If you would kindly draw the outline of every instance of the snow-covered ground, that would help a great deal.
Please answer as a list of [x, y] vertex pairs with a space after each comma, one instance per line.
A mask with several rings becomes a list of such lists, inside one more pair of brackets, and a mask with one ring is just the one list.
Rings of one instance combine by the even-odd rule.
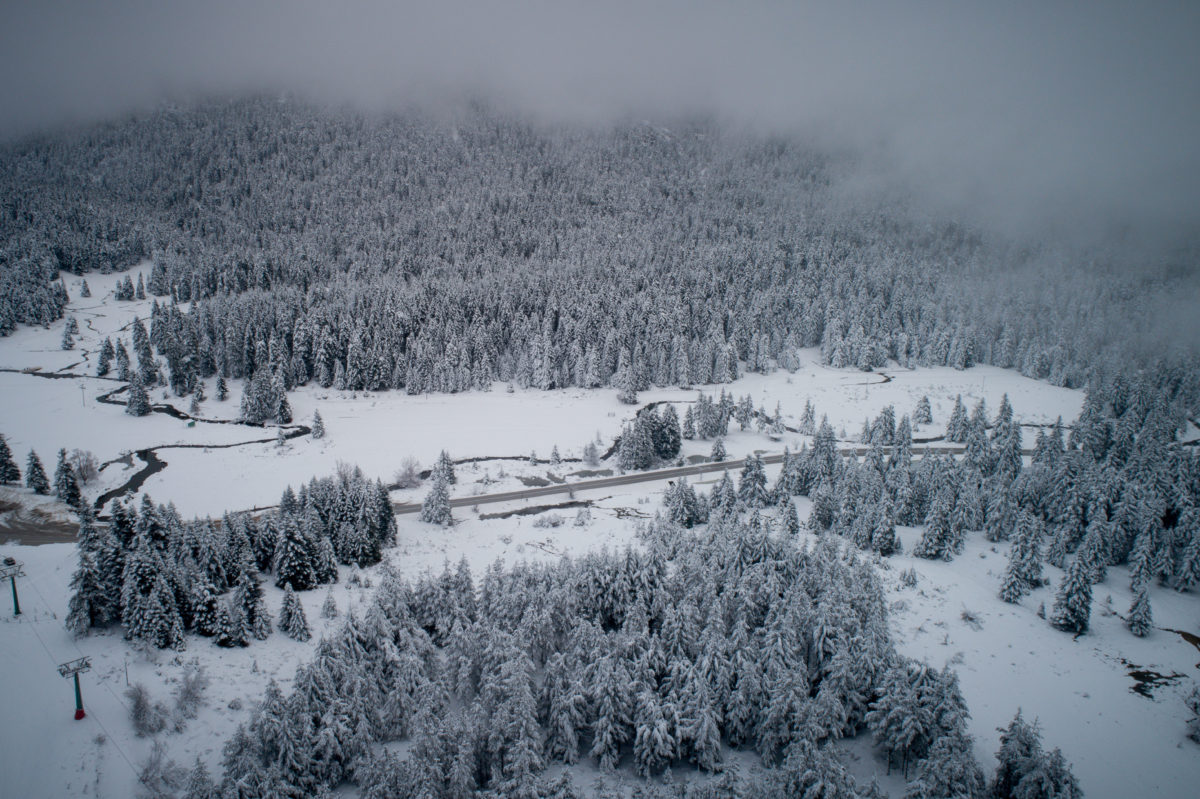
[[[979, 536], [950, 564], [899, 557], [888, 560], [884, 577], [900, 650], [932, 663], [956, 662], [982, 763], [991, 768], [999, 732], [1019, 708], [1040, 719], [1048, 747], [1061, 746], [1089, 797], [1192, 796], [1200, 780], [1200, 748], [1185, 739], [1182, 695], [1196, 676], [1200, 653], [1174, 633], [1156, 631], [1144, 640], [1132, 637], [1106, 605], [1123, 614], [1130, 604], [1126, 572], [1115, 568], [1096, 590], [1091, 633], [1076, 640], [1052, 629], [1034, 614], [1040, 602], [1052, 603], [1053, 588], [1043, 588], [1014, 607], [995, 598], [1007, 546], [987, 544]], [[185, 653], [141, 654], [113, 632], [74, 640], [63, 627], [76, 552], [70, 544], [29, 547], [7, 544], [0, 551], [23, 562], [26, 575], [18, 580], [24, 615], [0, 614], [0, 700], [8, 714], [0, 733], [0, 797], [132, 796], [136, 767], [150, 752], [150, 741], [135, 737], [127, 715], [126, 683], [144, 683], [154, 697], [167, 702], [187, 663], [196, 658], [212, 679], [204, 709], [182, 732], [162, 734], [171, 757], [187, 766], [198, 756], [217, 772], [221, 746], [273, 676], [286, 688], [322, 633], [340, 622], [320, 618], [323, 589], [301, 596], [315, 639], [303, 645], [277, 634], [244, 650], [224, 650], [193, 636]], [[499, 383], [492, 392], [410, 397], [401, 393], [353, 394], [309, 386], [289, 396], [297, 422], [307, 422], [319, 407], [329, 436], [215, 449], [162, 449], [158, 455], [169, 464], [142, 487], [158, 502], [174, 502], [186, 517], [274, 504], [285, 486], [333, 472], [338, 462], [357, 464], [370, 476], [388, 481], [407, 456], [428, 466], [443, 448], [456, 458], [509, 456], [514, 459], [459, 465], [456, 497], [521, 488], [521, 478], [568, 478], [581, 464], [528, 464], [530, 452], [545, 460], [556, 445], [564, 457], [578, 457], [585, 443], [598, 437], [606, 448], [635, 409], [618, 404], [611, 390], [508, 391]], [[808, 399], [851, 437], [888, 403], [907, 414], [924, 394], [931, 399], [935, 423], [917, 436], [940, 434], [958, 393], [969, 408], [982, 397], [992, 414], [1007, 392], [1019, 421], [1041, 423], [1076, 417], [1083, 396], [995, 368], [884, 370], [887, 376], [821, 367], [815, 353], [806, 353], [796, 374], [748, 375], [725, 389], [772, 412], [778, 402], [786, 423], [794, 427]], [[594, 501], [589, 524], [575, 526], [576, 509], [561, 509], [562, 526], [534, 526], [539, 516], [493, 517], [524, 505], [565, 502], [566, 494], [522, 503], [455, 509], [456, 527], [441, 530], [401, 515], [398, 544], [386, 558], [409, 576], [466, 558], [478, 576], [491, 561], [551, 558], [632, 543], [637, 519], [655, 513], [664, 483], [652, 483], [576, 493], [575, 499]], [[0, 427], [21, 466], [33, 447], [51, 472], [58, 448], [91, 450], [103, 462], [137, 449], [168, 444], [222, 445], [272, 437], [272, 431], [225, 424], [194, 425], [159, 414], [137, 420], [94, 399], [118, 384], [94, 379], [48, 379], [4, 371], [0, 376]], [[0, 367], [90, 375], [102, 336], [127, 330], [134, 313], [148, 318], [149, 302], [115, 303], [110, 294], [118, 276], [90, 276], [93, 299], [78, 300], [78, 280], [67, 280], [83, 336], [73, 352], [60, 350], [63, 321], [46, 330], [25, 328], [0, 342]], [[1199, 632], [1200, 599], [1155, 587], [1152, 593], [1156, 625]], [[806, 438], [789, 433], [776, 442], [755, 431], [738, 432], [735, 424], [725, 444], [730, 456], [799, 447]], [[354, 575], [346, 569], [332, 590], [342, 613], [367, 601], [379, 567]], [[73, 721], [73, 691], [54, 666], [82, 655], [93, 657], [93, 670], [82, 677], [87, 719]], [[1131, 692], [1130, 664], [1164, 674], [1186, 675], [1146, 696]], [[210, 380], [200, 416], [229, 419], [236, 416], [241, 387], [232, 381], [230, 399], [220, 404]], [[867, 779], [884, 764], [860, 740], [849, 748], [855, 775]], [[87, 492], [91, 496], [125, 482], [133, 465], [114, 463]], [[643, 392], [641, 402], [695, 400], [696, 390], [669, 389]], [[898, 573], [912, 565], [921, 577], [915, 589], [900, 586]], [[684, 442], [684, 455], [709, 455], [711, 441]], [[29, 505], [32, 499], [24, 489], [9, 489], [3, 499]], [[267, 585], [269, 608], [277, 614], [282, 593]], [[420, 499], [419, 489], [392, 495], [398, 502]], [[916, 542], [917, 530], [900, 530], [906, 547]], [[963, 610], [974, 613], [978, 627], [963, 621]], [[40, 512], [62, 512], [40, 499]], [[187, 399], [166, 398], [184, 411]]]
[[[273, 505], [285, 488], [334, 471], [338, 461], [359, 465], [368, 476], [389, 482], [406, 457], [414, 457], [427, 468], [444, 448], [455, 458], [502, 456], [547, 458], [556, 445], [563, 457], [579, 457], [584, 445], [598, 436], [605, 450], [635, 409], [618, 403], [612, 390], [507, 391], [499, 382], [491, 392], [413, 396], [401, 392], [357, 393], [308, 386], [288, 395], [297, 423], [308, 423], [319, 408], [329, 435], [325, 439], [295, 438], [281, 448], [272, 441], [222, 449], [163, 449], [157, 454], [169, 465], [142, 486], [159, 502], [173, 501], [185, 517]], [[803, 367], [795, 373], [748, 374], [725, 389], [738, 397], [747, 394], [770, 414], [778, 403], [786, 424], [795, 427], [808, 399], [840, 431], [856, 437], [863, 421], [891, 403], [899, 414], [910, 413], [923, 394], [931, 400], [935, 424], [917, 436], [940, 434], [958, 393], [970, 409], [982, 397], [992, 413], [1007, 392], [1020, 422], [1073, 420], [1082, 404], [1081, 392], [1053, 387], [998, 368], [890, 370], [885, 375], [823, 367], [815, 351], [802, 354]], [[230, 424], [189, 423], [160, 413], [134, 419], [122, 407], [98, 403], [95, 398], [120, 386], [111, 380], [46, 378], [0, 371], [0, 429], [21, 464], [32, 447], [50, 471], [59, 448], [91, 450], [102, 463], [138, 449], [166, 445], [226, 445], [273, 437], [275, 431]], [[72, 299], [66, 313], [77, 317], [82, 335], [73, 351], [60, 349], [65, 320], [46, 328], [23, 328], [0, 342], [0, 368], [94, 376], [96, 354], [105, 335], [121, 335], [130, 347], [130, 326], [135, 314], [148, 323], [150, 301], [117, 302], [111, 292], [119, 276], [88, 275], [92, 298], [79, 299], [79, 279], [66, 282]], [[757, 450], [779, 451], [785, 443], [797, 449], [805, 437], [788, 434], [778, 443], [754, 431], [738, 432], [735, 424], [725, 444], [731, 458]], [[200, 418], [234, 420], [239, 411], [241, 381], [229, 381], [230, 397], [222, 403], [215, 399], [215, 381], [208, 381]], [[109, 466], [85, 493], [92, 497], [124, 482], [140, 461]], [[642, 392], [640, 402], [694, 402], [697, 390], [665, 389]], [[186, 411], [190, 399], [166, 396], [161, 388], [151, 391], [151, 399]], [[683, 455], [709, 455], [711, 441], [684, 442]], [[495, 491], [522, 487], [512, 479], [489, 486]], [[505, 469], [514, 478], [521, 470], [511, 463]], [[715, 395], [720, 386], [700, 389]]]

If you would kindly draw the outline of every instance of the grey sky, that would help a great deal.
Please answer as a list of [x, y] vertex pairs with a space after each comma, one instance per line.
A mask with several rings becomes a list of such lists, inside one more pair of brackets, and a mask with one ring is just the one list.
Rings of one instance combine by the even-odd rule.
[[703, 112], [770, 131], [798, 132], [865, 153], [865, 178], [914, 191], [934, 205], [1019, 229], [1051, 227], [1087, 235], [1116, 222], [1161, 235], [1198, 229], [1200, 205], [1200, 2], [976, 2], [806, 2], [802, 0], [495, 0], [433, 0], [429, 2], [209, 0], [7, 1], [0, 10], [0, 135], [11, 137], [67, 121], [99, 119], [170, 96], [282, 89], [374, 109], [476, 93], [546, 117], [599, 121], [619, 116]]

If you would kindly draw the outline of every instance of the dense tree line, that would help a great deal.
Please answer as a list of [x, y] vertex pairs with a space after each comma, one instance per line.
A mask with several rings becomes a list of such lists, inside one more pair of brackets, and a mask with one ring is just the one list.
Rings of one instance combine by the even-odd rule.
[[[688, 796], [868, 796], [827, 748], [833, 740], [869, 733], [894, 766], [911, 774], [911, 797], [982, 796], [985, 784], [965, 729], [968, 715], [954, 674], [899, 656], [891, 644], [878, 577], [868, 562], [827, 535], [811, 548], [731, 513], [692, 533], [661, 518], [644, 529], [645, 549], [592, 554], [551, 565], [492, 566], [477, 582], [464, 562], [411, 583], [389, 571], [364, 616], [355, 616], [301, 668], [288, 696], [272, 683], [252, 718], [224, 747], [223, 773], [217, 786], [197, 778], [198, 791], [231, 790], [242, 796], [313, 795], [350, 779], [367, 797], [576, 796], [569, 781], [544, 778], [547, 765], [588, 760], [607, 770], [628, 767], [649, 778], [676, 764], [721, 773], [731, 748], [755, 750], [768, 768], [761, 781], [724, 776]], [[402, 754], [376, 744], [407, 741]]]
[[[271, 575], [276, 585], [289, 591], [305, 591], [338, 580], [338, 564], [362, 566], [376, 564], [395, 536], [395, 521], [385, 488], [377, 481], [368, 481], [358, 470], [346, 471], [333, 478], [314, 478], [297, 493], [288, 487], [277, 510], [256, 516], [249, 513], [227, 514], [218, 524], [211, 519], [183, 521], [172, 505], [156, 505], [144, 494], [140, 509], [114, 499], [108, 524], [99, 526], [86, 510], [82, 510], [78, 540], [79, 564], [73, 579], [67, 627], [80, 635], [94, 628], [121, 623], [126, 637], [147, 646], [184, 649], [188, 630], [212, 638], [221, 646], [247, 646], [252, 639], [266, 638], [272, 628], [260, 581], [263, 574]], [[279, 625], [288, 635], [304, 637], [303, 610], [294, 599], [285, 602]]]
[[[710, 122], [690, 121], [669, 130], [636, 123], [595, 130], [538, 127], [480, 107], [448, 121], [415, 114], [371, 118], [344, 116], [291, 102], [254, 100], [166, 109], [112, 124], [9, 144], [0, 154], [0, 334], [18, 323], [45, 324], [60, 316], [65, 295], [58, 273], [119, 270], [149, 256], [153, 263], [143, 291], [164, 298], [166, 320], [154, 341], [177, 391], [188, 392], [199, 377], [252, 378], [266, 367], [287, 387], [311, 381], [340, 388], [457, 391], [503, 381], [540, 388], [613, 385], [629, 398], [650, 385], [723, 384], [745, 369], [795, 368], [797, 348], [819, 346], [825, 363], [870, 369], [892, 358], [903, 365], [993, 363], [1062, 385], [1083, 386], [1095, 365], [1147, 363], [1159, 344], [1129, 333], [1151, 324], [1135, 296], [1168, 295], [1186, 275], [1132, 276], [1056, 252], [1007, 246], [951, 224], [936, 225], [866, 202], [843, 202], [838, 163], [794, 142], [731, 133]], [[1191, 368], [1188, 402], [1196, 406], [1195, 355], [1186, 353], [1161, 364]], [[140, 286], [122, 280], [120, 296], [140, 294]], [[200, 300], [185, 313], [172, 309], [174, 301]]]

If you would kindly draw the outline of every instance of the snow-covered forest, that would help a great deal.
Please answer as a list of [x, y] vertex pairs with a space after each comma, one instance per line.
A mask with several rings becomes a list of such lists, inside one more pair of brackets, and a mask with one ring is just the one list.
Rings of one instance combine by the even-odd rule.
[[[1043, 695], [969, 695], [958, 670], [997, 673], [1022, 636], [990, 632], [969, 651], [929, 655], [923, 613], [967, 593], [936, 583], [953, 574], [985, 593], [988, 605], [953, 610], [967, 631], [1014, 615], [1047, 654], [1100, 677], [1133, 674], [1151, 707], [1139, 723], [1172, 751], [1164, 796], [1196, 776], [1180, 768], [1200, 741], [1200, 698], [1192, 658], [1200, 565], [1200, 349], [1170, 328], [1170, 309], [1196, 289], [1190, 250], [1129, 269], [1123, 252], [1026, 241], [926, 213], [855, 186], [849, 158], [799, 138], [751, 132], [702, 116], [581, 126], [534, 121], [480, 102], [454, 114], [368, 114], [265, 97], [165, 106], [107, 122], [26, 137], [0, 146], [0, 509], [6, 556], [27, 561], [35, 609], [2, 630], [13, 645], [96, 653], [104, 730], [88, 744], [97, 772], [83, 793], [203, 799], [268, 796], [460, 797], [1073, 797], [1104, 794], [1108, 755], [1072, 748], [1070, 713]], [[108, 740], [135, 776], [100, 778]], [[70, 796], [77, 775], [21, 782]], [[981, 729], [971, 711], [976, 698], [1004, 726]], [[44, 688], [14, 658], [6, 661], [33, 695]], [[175, 715], [151, 694], [178, 685]], [[59, 454], [51, 479], [36, 449]], [[206, 707], [204, 672], [222, 699]], [[29, 555], [35, 533], [55, 542]]]

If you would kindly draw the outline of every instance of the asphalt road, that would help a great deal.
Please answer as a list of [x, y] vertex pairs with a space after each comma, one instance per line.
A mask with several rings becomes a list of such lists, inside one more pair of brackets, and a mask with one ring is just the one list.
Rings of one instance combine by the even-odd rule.
[[[454, 498], [449, 502], [452, 508], [523, 500], [574, 492], [610, 488], [646, 482], [661, 481], [706, 474], [718, 475], [724, 471], [740, 470], [744, 464], [743, 458], [723, 461], [637, 472], [605, 478], [598, 478], [492, 494]], [[939, 447], [914, 447], [913, 454], [960, 454], [964, 447]], [[420, 512], [421, 503], [398, 503], [393, 505], [396, 515]], [[782, 453], [762, 455], [763, 464], [769, 465], [782, 463]], [[840, 455], [852, 453], [860, 457], [868, 453], [868, 447], [838, 449]], [[1023, 454], [1030, 455], [1033, 450], [1025, 450]]]

